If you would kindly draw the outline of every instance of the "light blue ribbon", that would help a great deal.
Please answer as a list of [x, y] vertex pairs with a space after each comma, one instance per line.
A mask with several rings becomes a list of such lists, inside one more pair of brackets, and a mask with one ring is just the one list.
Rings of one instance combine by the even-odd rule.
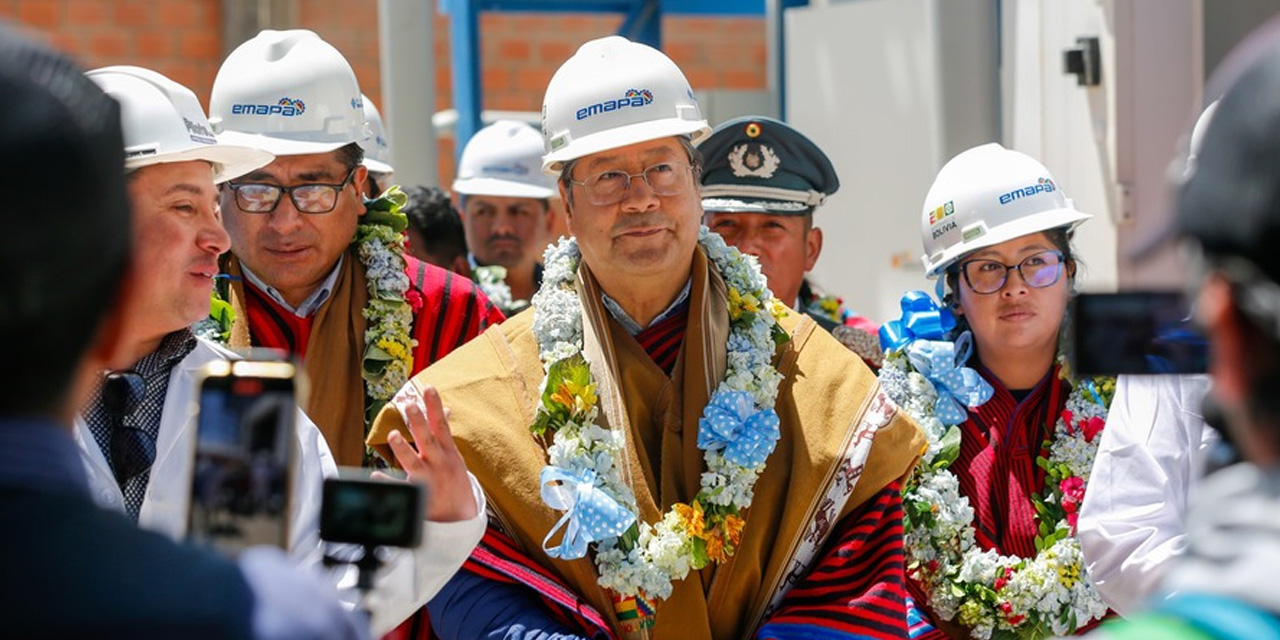
[[[596, 473], [589, 469], [580, 475], [559, 467], [547, 466], [540, 472], [541, 498], [550, 508], [566, 512], [543, 540], [543, 549], [550, 557], [571, 560], [585, 557], [589, 543], [620, 536], [628, 530], [636, 519], [635, 514], [626, 509], [595, 485]], [[564, 535], [560, 544], [549, 548], [548, 543], [554, 534], [563, 528]]]
[[916, 340], [908, 345], [906, 353], [909, 361], [916, 370], [933, 384], [938, 394], [934, 415], [944, 425], [949, 426], [964, 422], [967, 418], [967, 407], [976, 407], [987, 401], [993, 395], [993, 388], [976, 371], [962, 365], [968, 360], [972, 346], [970, 333], [964, 332], [955, 343], [944, 341]]
[[946, 333], [956, 326], [955, 318], [951, 311], [943, 307], [939, 307], [927, 293], [915, 289], [904, 294], [899, 302], [902, 312], [902, 318], [884, 323], [879, 330], [879, 336], [882, 349], [887, 353], [901, 349], [916, 340], [943, 340]]
[[724, 457], [732, 463], [749, 468], [763, 464], [775, 448], [780, 435], [778, 416], [772, 408], [756, 410], [751, 395], [744, 391], [718, 391], [712, 397], [699, 422], [698, 447], [704, 450], [723, 450]]

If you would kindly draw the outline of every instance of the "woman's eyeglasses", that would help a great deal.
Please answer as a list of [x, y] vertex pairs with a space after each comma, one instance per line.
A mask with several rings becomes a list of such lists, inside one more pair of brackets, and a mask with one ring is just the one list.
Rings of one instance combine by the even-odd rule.
[[999, 292], [1004, 286], [1010, 271], [1016, 270], [1028, 286], [1034, 288], [1043, 288], [1051, 286], [1060, 279], [1063, 269], [1064, 258], [1062, 252], [1055, 250], [1045, 250], [1030, 255], [1015, 265], [1007, 265], [995, 260], [985, 259], [977, 259], [964, 262], [959, 265], [966, 282], [973, 292], [979, 294], [989, 294]]

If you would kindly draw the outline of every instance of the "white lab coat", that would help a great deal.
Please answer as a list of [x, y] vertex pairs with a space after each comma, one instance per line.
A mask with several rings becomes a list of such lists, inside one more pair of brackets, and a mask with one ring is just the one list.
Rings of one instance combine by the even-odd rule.
[[[199, 339], [194, 349], [172, 369], [156, 442], [156, 456], [139, 516], [139, 526], [180, 540], [186, 532], [196, 431], [195, 410], [197, 376], [204, 364], [221, 359], [235, 359], [239, 356], [207, 340]], [[380, 570], [375, 591], [366, 603], [373, 612], [372, 625], [374, 636], [381, 636], [426, 603], [461, 566], [486, 529], [485, 500], [474, 477], [472, 483], [478, 506], [478, 516], [468, 521], [452, 523], [424, 522], [423, 543], [417, 549], [386, 554], [387, 564]], [[299, 409], [297, 416], [298, 470], [291, 503], [289, 554], [298, 566], [317, 568], [322, 564], [324, 547], [319, 538], [319, 517], [323, 478], [337, 476], [337, 468], [326, 442], [316, 425]], [[95, 502], [104, 508], [124, 513], [124, 498], [107, 461], [82, 416], [76, 416], [75, 432]], [[354, 568], [325, 572], [344, 600], [354, 605], [359, 595], [354, 588], [357, 576]]]
[[1170, 561], [1185, 550], [1188, 496], [1203, 478], [1210, 453], [1219, 440], [1217, 432], [1204, 423], [1200, 407], [1211, 383], [1207, 375], [1184, 376], [1164, 375], [1160, 376], [1121, 376], [1101, 439], [1078, 522], [1078, 533], [1087, 569], [1105, 603], [1123, 616], [1142, 610], [1148, 598], [1155, 593]]

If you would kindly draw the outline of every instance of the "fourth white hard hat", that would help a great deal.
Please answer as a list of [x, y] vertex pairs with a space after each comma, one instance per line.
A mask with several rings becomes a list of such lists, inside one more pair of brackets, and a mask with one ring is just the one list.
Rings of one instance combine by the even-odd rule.
[[996, 143], [988, 143], [960, 153], [942, 167], [926, 197], [921, 219], [922, 238], [925, 252], [922, 258], [928, 277], [938, 276], [963, 255], [1022, 236], [1061, 227], [1073, 228], [1092, 216], [1077, 211], [1041, 163], [1027, 155], [1007, 149]]
[[125, 148], [125, 170], [129, 171], [156, 164], [202, 160], [213, 164], [215, 183], [224, 182], [270, 163], [274, 157], [270, 153], [251, 147], [219, 144], [194, 93], [184, 86], [155, 71], [139, 67], [122, 65], [106, 67], [90, 71], [85, 74], [120, 104], [121, 119]]
[[394, 172], [394, 168], [391, 164], [391, 153], [389, 141], [386, 135], [383, 120], [377, 107], [367, 96], [362, 94], [363, 112], [370, 131], [369, 144], [365, 147], [366, 151], [363, 163], [370, 172], [381, 173], [385, 174]]
[[607, 150], [672, 136], [687, 136], [695, 143], [712, 131], [703, 116], [689, 83], [679, 68], [663, 52], [618, 36], [610, 36], [587, 42], [557, 70], [549, 84], [544, 98], [542, 115], [546, 154], [543, 159], [543, 171], [553, 175], [559, 172], [564, 162]]
[[531, 126], [523, 122], [511, 120], [500, 120], [476, 133], [468, 142], [459, 161], [458, 175], [451, 188], [459, 194], [546, 199], [556, 194], [553, 180], [541, 172], [543, 142], [541, 134]]
[[265, 30], [233, 50], [219, 69], [212, 88], [209, 120], [222, 141], [261, 148], [278, 155], [299, 155], [328, 152], [354, 142], [368, 150], [369, 129], [365, 121], [361, 95], [355, 75], [346, 58], [312, 31], [298, 29], [285, 31]]

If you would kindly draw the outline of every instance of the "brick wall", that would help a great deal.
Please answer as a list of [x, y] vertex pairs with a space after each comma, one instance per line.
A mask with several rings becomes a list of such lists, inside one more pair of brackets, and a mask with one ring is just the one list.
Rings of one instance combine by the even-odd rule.
[[[238, 43], [222, 43], [222, 0], [0, 0], [0, 18], [20, 23], [78, 58], [86, 68], [117, 64], [133, 64], [154, 69], [191, 88], [207, 108], [210, 87], [226, 51]], [[490, 109], [538, 111], [550, 75], [586, 40], [614, 33], [623, 19], [619, 15], [486, 13], [481, 16], [481, 50], [483, 106]], [[665, 50], [684, 71], [695, 89], [763, 89], [765, 84], [764, 20], [741, 18], [668, 17], [663, 22]], [[314, 30], [343, 53], [351, 63], [363, 91], [381, 105], [381, 91], [376, 1], [295, 0], [296, 26]], [[438, 15], [435, 24], [436, 69], [434, 75], [438, 110], [451, 106], [448, 16]], [[452, 140], [444, 139], [440, 145], [441, 184], [450, 184], [454, 172]]]

